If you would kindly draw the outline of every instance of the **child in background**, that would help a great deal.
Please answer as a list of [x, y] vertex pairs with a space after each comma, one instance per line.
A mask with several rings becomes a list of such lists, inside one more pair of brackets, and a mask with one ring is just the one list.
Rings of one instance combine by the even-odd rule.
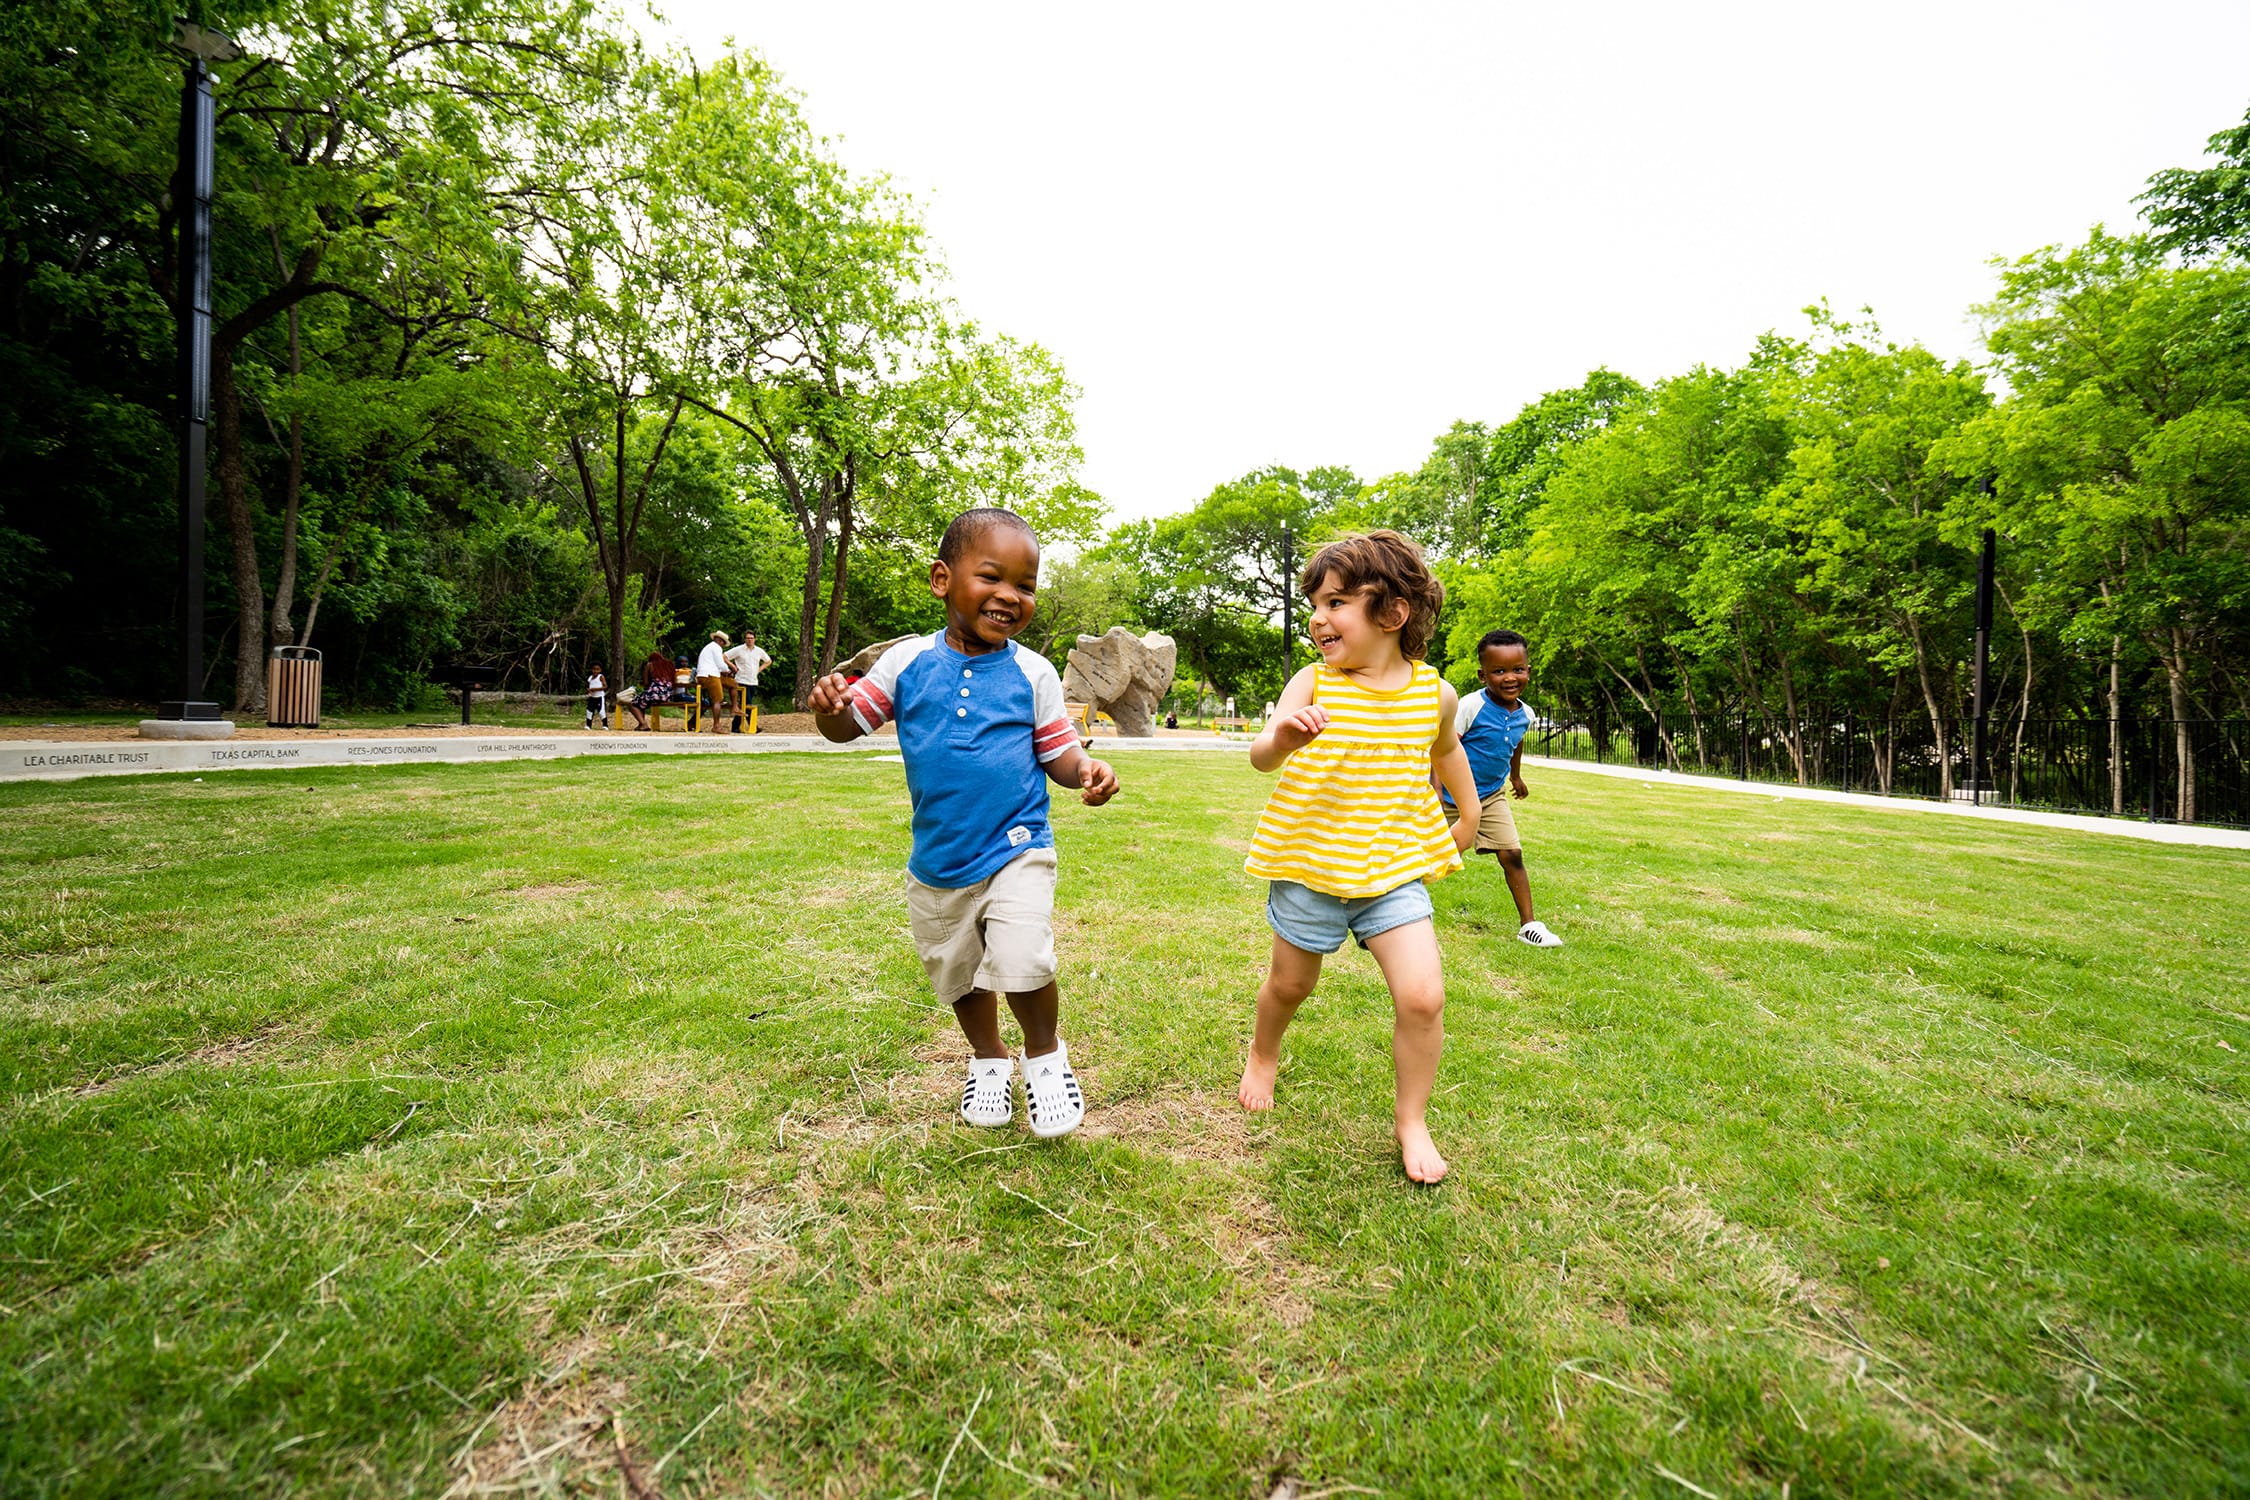
[[1040, 548], [1029, 525], [1007, 509], [972, 509], [955, 518], [943, 535], [929, 587], [945, 604], [945, 630], [895, 645], [856, 683], [833, 673], [815, 683], [809, 701], [822, 735], [848, 743], [896, 719], [912, 811], [913, 847], [908, 864], [907, 903], [916, 948], [940, 1000], [950, 1003], [974, 1053], [958, 1113], [970, 1125], [1005, 1126], [1013, 1117], [1014, 1060], [1003, 1043], [998, 1011], [1003, 993], [1022, 1030], [1026, 1107], [1033, 1135], [1056, 1138], [1079, 1126], [1085, 1105], [1057, 1027], [1059, 1004], [1051, 918], [1057, 871], [1045, 781], [1080, 790], [1083, 803], [1099, 807], [1118, 790], [1113, 770], [1081, 749], [1052, 664], [1013, 642], [1033, 617]]
[[1454, 725], [1471, 765], [1481, 806], [1474, 849], [1495, 854], [1519, 914], [1519, 941], [1546, 948], [1561, 947], [1563, 942], [1534, 917], [1532, 895], [1508, 796], [1524, 799], [1531, 795], [1521, 776], [1521, 746], [1534, 716], [1521, 697], [1528, 683], [1528, 642], [1514, 630], [1494, 629], [1481, 638], [1478, 648], [1478, 677], [1483, 688], [1460, 703]]
[[1423, 659], [1444, 590], [1411, 540], [1382, 530], [1332, 541], [1312, 557], [1299, 581], [1312, 605], [1308, 633], [1323, 660], [1295, 674], [1249, 753], [1254, 768], [1282, 773], [1259, 822], [1245, 870], [1270, 881], [1266, 916], [1275, 936], [1237, 1099], [1247, 1111], [1273, 1108], [1282, 1034], [1317, 982], [1323, 958], [1354, 936], [1378, 963], [1394, 1001], [1394, 1131], [1409, 1178], [1436, 1183], [1448, 1170], [1426, 1127], [1426, 1111], [1443, 1043], [1443, 982], [1427, 881], [1462, 868], [1461, 853], [1477, 835], [1477, 812], [1464, 812], [1450, 836], [1430, 783], [1432, 773], [1470, 807], [1475, 782], [1454, 730], [1456, 694]]
[[607, 692], [603, 664], [593, 663], [586, 684], [586, 705], [585, 728], [591, 730], [606, 721], [607, 703]]

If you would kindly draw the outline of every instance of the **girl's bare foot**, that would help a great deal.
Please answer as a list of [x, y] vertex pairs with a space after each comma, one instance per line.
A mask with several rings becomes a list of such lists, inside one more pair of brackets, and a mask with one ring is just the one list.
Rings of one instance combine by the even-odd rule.
[[1273, 1108], [1279, 1057], [1270, 1062], [1261, 1061], [1252, 1047], [1247, 1056], [1238, 1092], [1238, 1103], [1248, 1112], [1262, 1112]]
[[1412, 1180], [1424, 1183], [1437, 1183], [1447, 1174], [1448, 1166], [1435, 1146], [1424, 1123], [1397, 1126], [1396, 1135], [1401, 1147], [1403, 1168]]

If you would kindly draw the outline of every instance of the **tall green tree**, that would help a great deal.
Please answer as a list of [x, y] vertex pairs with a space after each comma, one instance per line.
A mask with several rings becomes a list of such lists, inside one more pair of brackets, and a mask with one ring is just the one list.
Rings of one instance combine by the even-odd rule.
[[1945, 523], [1974, 485], [1933, 458], [1933, 450], [1990, 407], [1981, 379], [1965, 361], [1948, 364], [1918, 346], [1874, 345], [1879, 329], [1839, 321], [1822, 308], [1808, 309], [1829, 345], [1785, 373], [1776, 397], [1789, 413], [1788, 469], [1767, 494], [1768, 532], [1803, 559], [1806, 595], [1820, 611], [1822, 637], [1885, 672], [1911, 672], [1937, 747], [1942, 796], [1952, 795], [1950, 725], [1963, 712], [1962, 666], [1968, 650], [1975, 558]]
[[1999, 296], [1984, 308], [1988, 342], [2016, 395], [1942, 448], [1941, 459], [1964, 472], [1977, 466], [1997, 476], [2002, 520], [2016, 536], [2054, 556], [2054, 586], [2075, 593], [2066, 628], [2079, 642], [2097, 647], [2128, 638], [2144, 646], [2162, 669], [2173, 730], [2179, 817], [2195, 818], [2195, 746], [2188, 720], [2210, 715], [2215, 666], [2241, 658], [2250, 643], [2250, 359], [2212, 359], [2205, 335], [2250, 298], [2250, 268], [2235, 264], [2170, 266], [2152, 241], [2097, 232], [2082, 246], [2037, 252], [2005, 268]]
[[2140, 199], [2157, 246], [2192, 256], [2233, 255], [2250, 257], [2250, 112], [2246, 112], [2243, 123], [2210, 136], [2206, 153], [2219, 159], [2208, 167], [2167, 169], [2154, 174]]

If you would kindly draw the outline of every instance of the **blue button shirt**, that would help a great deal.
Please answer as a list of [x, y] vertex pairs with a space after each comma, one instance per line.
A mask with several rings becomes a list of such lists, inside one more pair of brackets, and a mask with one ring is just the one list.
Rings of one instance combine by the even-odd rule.
[[1053, 847], [1044, 765], [1078, 745], [1063, 704], [1060, 682], [1051, 663], [1011, 642], [1003, 650], [971, 656], [952, 649], [940, 633], [900, 643], [851, 689], [851, 712], [864, 733], [896, 720], [912, 809], [913, 846], [908, 873], [927, 886], [956, 889], [983, 881], [1027, 849]]
[[1513, 711], [1506, 709], [1482, 689], [1460, 700], [1455, 721], [1455, 729], [1467, 753], [1480, 800], [1507, 786], [1515, 753], [1535, 718], [1528, 704], [1520, 700]]

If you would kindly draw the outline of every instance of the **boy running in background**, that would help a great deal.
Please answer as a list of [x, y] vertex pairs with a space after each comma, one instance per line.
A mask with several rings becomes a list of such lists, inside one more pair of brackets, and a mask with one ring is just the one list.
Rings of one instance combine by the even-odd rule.
[[[1519, 940], [1548, 949], [1563, 943], [1535, 918], [1529, 881], [1509, 800], [1531, 795], [1521, 776], [1521, 746], [1534, 716], [1521, 697], [1529, 681], [1528, 644], [1522, 634], [1495, 628], [1478, 641], [1479, 692], [1461, 700], [1453, 723], [1472, 768], [1481, 809], [1474, 849], [1496, 855], [1520, 916]], [[1453, 798], [1441, 789], [1449, 808]]]
[[1473, 808], [1449, 832], [1430, 784], [1432, 774], [1468, 798], [1475, 782], [1455, 734], [1456, 694], [1423, 659], [1444, 590], [1413, 542], [1393, 531], [1334, 540], [1314, 555], [1299, 581], [1311, 605], [1308, 635], [1323, 659], [1293, 676], [1249, 754], [1254, 769], [1281, 774], [1259, 822], [1245, 870], [1270, 882], [1266, 915], [1274, 937], [1237, 1098], [1246, 1111], [1272, 1109], [1284, 1032], [1318, 980], [1324, 957], [1355, 937], [1379, 965], [1394, 1003], [1394, 1131], [1405, 1172], [1416, 1182], [1435, 1183], [1448, 1169], [1427, 1130], [1426, 1111], [1442, 1049], [1444, 990], [1431, 900], [1423, 882], [1462, 868], [1461, 854], [1478, 832]]
[[916, 948], [939, 999], [950, 1004], [974, 1052], [958, 1113], [970, 1125], [1004, 1126], [1013, 1118], [1014, 1061], [1003, 1042], [998, 1011], [1003, 994], [1022, 1031], [1026, 1106], [1033, 1135], [1056, 1138], [1078, 1127], [1085, 1105], [1058, 1030], [1059, 995], [1051, 918], [1057, 870], [1046, 781], [1079, 790], [1086, 806], [1100, 806], [1118, 790], [1114, 771], [1082, 751], [1052, 664], [1013, 642], [1034, 616], [1040, 548], [1029, 525], [1009, 510], [966, 510], [946, 528], [929, 587], [945, 604], [945, 629], [895, 645], [856, 683], [835, 672], [815, 683], [809, 701], [824, 738], [848, 743], [895, 719], [913, 812], [906, 900]]

